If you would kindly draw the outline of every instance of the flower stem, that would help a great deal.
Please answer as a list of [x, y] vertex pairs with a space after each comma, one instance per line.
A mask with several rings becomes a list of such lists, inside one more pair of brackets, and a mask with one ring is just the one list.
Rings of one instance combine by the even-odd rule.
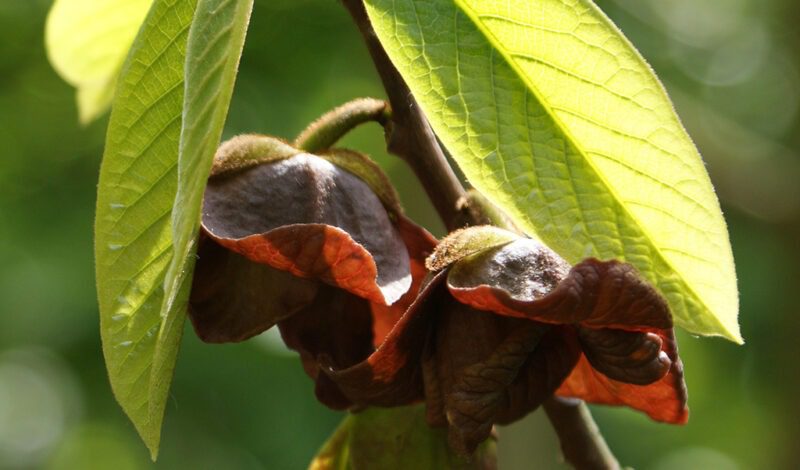
[[593, 420], [588, 407], [581, 400], [552, 397], [544, 403], [544, 408], [559, 437], [562, 451], [567, 462], [577, 469], [596, 470], [617, 470], [621, 468], [618, 462], [607, 445], [596, 424]]
[[359, 98], [344, 104], [328, 112], [313, 122], [295, 138], [294, 147], [313, 153], [321, 151], [331, 147], [344, 135], [359, 125], [369, 122], [376, 122], [384, 127], [389, 120], [390, 110], [386, 101], [370, 98]]

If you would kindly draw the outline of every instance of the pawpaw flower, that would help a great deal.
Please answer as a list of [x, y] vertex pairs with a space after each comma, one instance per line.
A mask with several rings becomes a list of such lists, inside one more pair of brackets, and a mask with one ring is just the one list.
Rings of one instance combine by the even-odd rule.
[[617, 261], [584, 260], [573, 267], [540, 242], [492, 227], [474, 227], [450, 234], [427, 261], [432, 273], [417, 298], [377, 350], [361, 363], [342, 369], [332, 362], [323, 365], [322, 393], [339, 394], [354, 404], [392, 406], [425, 399], [429, 424], [447, 427], [451, 446], [467, 455], [489, 436], [494, 424], [508, 424], [530, 413], [553, 394], [611, 405], [625, 405], [644, 412], [655, 420], [670, 423], [685, 423], [688, 417], [686, 389], [669, 311], [664, 299], [631, 265]]
[[[319, 358], [342, 369], [369, 357], [413, 299], [426, 272], [424, 262], [437, 240], [404, 216], [392, 187], [380, 169], [366, 157], [353, 151], [334, 149], [319, 155], [311, 155], [269, 136], [247, 135], [236, 137], [222, 145], [216, 155], [204, 197], [198, 257], [190, 297], [190, 317], [198, 337], [211, 343], [243, 341], [278, 324], [286, 344], [300, 353], [305, 370], [314, 380], [319, 376]], [[329, 393], [318, 397], [326, 404], [337, 409], [351, 405], [343, 397]]]

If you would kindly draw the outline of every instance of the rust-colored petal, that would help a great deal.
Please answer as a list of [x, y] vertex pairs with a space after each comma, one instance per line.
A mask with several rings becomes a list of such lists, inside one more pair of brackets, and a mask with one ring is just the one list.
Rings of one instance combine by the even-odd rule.
[[[217, 242], [229, 249], [245, 256], [252, 261], [287, 271], [298, 277], [315, 279], [348, 291], [357, 296], [379, 303], [391, 304], [410, 288], [411, 281], [410, 267], [406, 265], [406, 272], [400, 282], [392, 282], [381, 285], [377, 282], [378, 270], [373, 257], [363, 246], [355, 242], [344, 230], [324, 224], [297, 224], [278, 228], [264, 234], [253, 235], [239, 239], [216, 238]], [[398, 258], [407, 258], [407, 253], [403, 246], [397, 248]]]
[[328, 364], [321, 370], [330, 381], [326, 386], [334, 387], [353, 404], [365, 406], [397, 406], [415, 402], [423, 399], [423, 380], [420, 365], [425, 343], [429, 334], [439, 297], [446, 294], [445, 290], [439, 288], [444, 279], [444, 274], [440, 273], [424, 285], [415, 301], [396, 324], [376, 351], [360, 363], [347, 368], [338, 368], [333, 364]]
[[551, 250], [535, 240], [523, 238], [460, 260], [451, 269], [448, 278], [448, 287], [456, 299], [475, 308], [510, 316], [560, 324], [581, 324], [592, 327], [618, 328], [643, 331], [651, 328], [668, 329], [673, 326], [666, 302], [656, 290], [640, 276], [632, 265], [618, 261], [600, 261], [590, 257], [569, 270], [569, 265]]
[[364, 181], [322, 158], [307, 154], [301, 154], [289, 158], [216, 175], [209, 180], [205, 193], [202, 224], [206, 233], [218, 243], [255, 261], [306, 278], [315, 278], [378, 303], [391, 304], [409, 290], [412, 281], [408, 254], [401, 235], [381, 201]]
[[683, 376], [683, 367], [678, 355], [676, 342], [671, 329], [657, 332], [662, 344], [662, 349], [671, 363], [665, 376], [648, 385], [636, 385], [612, 379], [597, 370], [590, 362], [586, 354], [582, 355], [578, 364], [557, 392], [558, 395], [579, 398], [589, 402], [610, 405], [625, 405], [644, 412], [654, 420], [676, 424], [684, 424], [688, 421], [687, 392]]
[[326, 405], [335, 409], [343, 409], [350, 406], [350, 402], [334, 387], [330, 387], [320, 371], [322, 363], [327, 367], [347, 368], [364, 360], [373, 352], [372, 317], [368, 301], [331, 286], [321, 286], [313, 303], [290, 317], [278, 323], [281, 334], [287, 346], [299, 352], [304, 369], [311, 378], [316, 381], [316, 393], [319, 400]]
[[376, 348], [382, 343], [388, 334], [415, 300], [428, 271], [425, 266], [425, 260], [434, 251], [438, 241], [428, 232], [400, 214], [395, 223], [407, 248], [410, 259], [410, 268], [412, 276], [412, 285], [408, 292], [402, 296], [399, 300], [390, 306], [379, 303], [372, 303], [374, 335], [373, 336]]
[[200, 241], [189, 304], [190, 317], [197, 335], [205, 342], [216, 343], [243, 341], [268, 329], [279, 321], [292, 315], [312, 303], [317, 291], [317, 282], [297, 278], [286, 272], [252, 262], [247, 259], [220, 246], [210, 239], [205, 238]]

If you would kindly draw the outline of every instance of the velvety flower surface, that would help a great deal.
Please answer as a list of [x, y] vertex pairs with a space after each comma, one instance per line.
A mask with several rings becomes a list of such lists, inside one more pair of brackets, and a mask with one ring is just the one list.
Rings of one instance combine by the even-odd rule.
[[[277, 324], [288, 346], [300, 352], [306, 372], [316, 380], [320, 359], [340, 367], [348, 367], [368, 357], [413, 300], [425, 271], [424, 261], [437, 242], [431, 235], [405, 218], [386, 178], [365, 156], [340, 149], [318, 156], [301, 152], [266, 136], [241, 136], [222, 146], [216, 157], [213, 175], [209, 180], [204, 198], [201, 238], [190, 300], [190, 316], [198, 336], [206, 342], [242, 341]], [[330, 406], [338, 408], [350, 405], [344, 398], [330, 394], [320, 398]]]
[[361, 363], [342, 369], [332, 362], [324, 362], [318, 385], [318, 394], [336, 396], [356, 405], [394, 406], [425, 399], [430, 424], [448, 427], [452, 447], [468, 453], [489, 436], [493, 425], [512, 422], [529, 413], [554, 393], [580, 398], [592, 402], [630, 406], [643, 411], [656, 420], [681, 424], [687, 420], [686, 391], [669, 313], [665, 301], [630, 265], [616, 261], [586, 260], [572, 267], [541, 243], [494, 229], [475, 228], [451, 235], [437, 249], [429, 264], [436, 272], [378, 349]]

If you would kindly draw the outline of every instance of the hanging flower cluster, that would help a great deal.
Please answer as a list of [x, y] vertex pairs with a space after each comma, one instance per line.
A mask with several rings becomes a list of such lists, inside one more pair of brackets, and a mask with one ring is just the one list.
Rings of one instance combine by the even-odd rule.
[[553, 394], [638, 409], [659, 421], [683, 424], [688, 418], [686, 389], [667, 302], [627, 263], [589, 258], [572, 266], [539, 241], [493, 227], [473, 227], [452, 233], [439, 243], [427, 232], [404, 217], [389, 181], [367, 157], [347, 150], [331, 150], [317, 157], [265, 136], [241, 136], [221, 146], [206, 192], [202, 222], [203, 234], [191, 298], [191, 318], [199, 337], [208, 342], [242, 341], [277, 324], [287, 345], [300, 353], [305, 370], [316, 383], [317, 399], [335, 409], [402, 405], [425, 401], [429, 425], [447, 427], [452, 448], [468, 455], [489, 436], [493, 425], [511, 423], [534, 410]]

